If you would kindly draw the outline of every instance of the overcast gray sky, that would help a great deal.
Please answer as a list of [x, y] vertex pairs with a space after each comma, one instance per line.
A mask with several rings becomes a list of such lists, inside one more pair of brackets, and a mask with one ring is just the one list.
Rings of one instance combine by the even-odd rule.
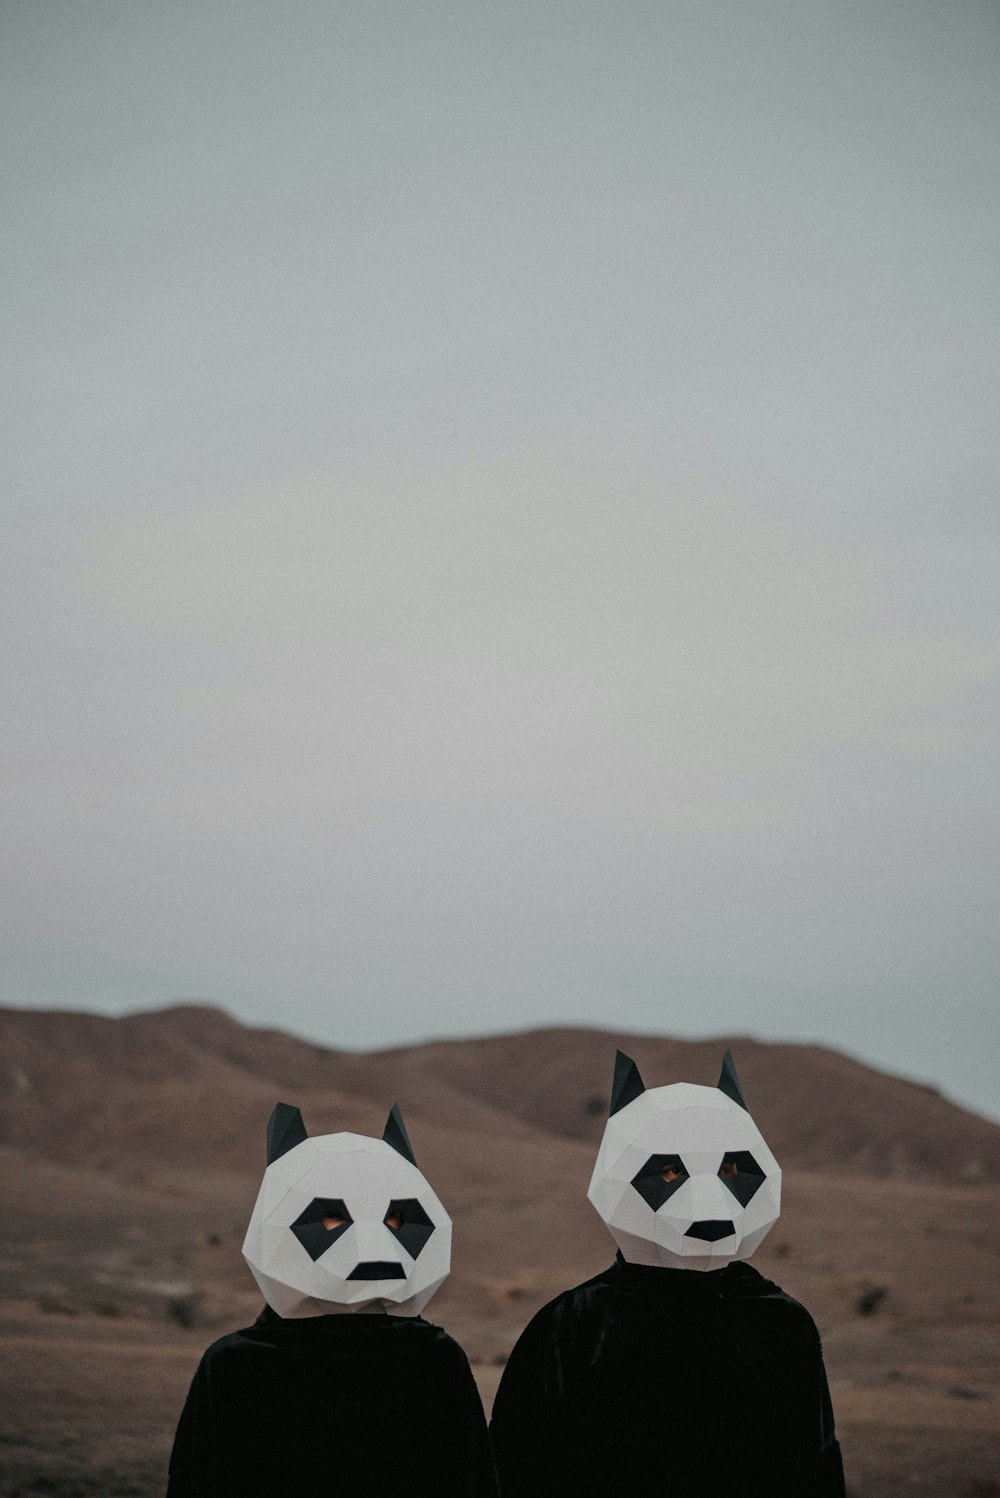
[[911, 1076], [1000, 1117], [998, 966], [998, 325], [1000, 12], [992, 0], [492, 0], [284, 0], [8, 0], [0, 7], [3, 323], [9, 370], [3, 409], [4, 1001], [17, 1005], [126, 1009], [197, 998], [346, 1047], [571, 1021], [673, 1033], [816, 1039]]

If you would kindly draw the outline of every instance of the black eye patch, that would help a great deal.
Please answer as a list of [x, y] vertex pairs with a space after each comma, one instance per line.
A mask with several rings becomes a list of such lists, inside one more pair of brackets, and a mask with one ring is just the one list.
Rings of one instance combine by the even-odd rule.
[[[679, 1155], [660, 1154], [651, 1156], [630, 1183], [654, 1211], [658, 1210], [670, 1196], [680, 1188], [688, 1178], [688, 1173]], [[675, 1180], [669, 1182], [662, 1180], [662, 1172], [667, 1169], [675, 1169], [680, 1173]]]
[[[723, 1183], [744, 1207], [748, 1204], [766, 1178], [766, 1174], [749, 1151], [738, 1151], [726, 1154], [720, 1167], [719, 1176]], [[722, 1173], [727, 1165], [736, 1165], [736, 1174], [728, 1177]]]
[[[353, 1223], [344, 1201], [337, 1199], [317, 1199], [313, 1200], [291, 1225], [291, 1230], [314, 1261], [318, 1259]], [[339, 1227], [328, 1229], [322, 1224], [325, 1217], [339, 1217], [344, 1220]]]
[[[434, 1225], [420, 1204], [416, 1199], [391, 1200], [384, 1220], [390, 1231], [414, 1260], [418, 1257], [434, 1230]], [[396, 1228], [389, 1225], [388, 1218], [397, 1214], [401, 1219], [401, 1226]]]

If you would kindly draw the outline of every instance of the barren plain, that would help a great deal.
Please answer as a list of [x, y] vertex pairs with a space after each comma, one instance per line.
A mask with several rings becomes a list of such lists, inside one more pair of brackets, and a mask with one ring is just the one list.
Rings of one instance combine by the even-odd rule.
[[400, 1102], [421, 1166], [455, 1219], [454, 1272], [427, 1312], [466, 1346], [488, 1403], [510, 1346], [539, 1304], [609, 1263], [614, 1246], [584, 1197], [605, 1113], [615, 1045], [634, 1056], [648, 1084], [716, 1080], [724, 1047], [732, 1046], [750, 1107], [785, 1171], [784, 1214], [753, 1262], [811, 1309], [821, 1327], [851, 1494], [864, 1498], [1000, 1498], [1000, 1129], [923, 1088], [821, 1048], [760, 1043], [739, 1036], [695, 1043], [581, 1030], [558, 1030], [429, 1044], [363, 1055], [327, 1049], [276, 1031], [251, 1030], [216, 1010], [184, 1007], [118, 1019], [77, 1014], [0, 1011], [0, 1154], [5, 1182], [0, 1281], [0, 1498], [149, 1497], [162, 1493], [167, 1454], [188, 1381], [207, 1342], [254, 1317], [261, 1303], [239, 1249], [261, 1173], [265, 1122], [276, 1100], [298, 1104], [312, 1133], [344, 1128], [380, 1135], [390, 1104]]

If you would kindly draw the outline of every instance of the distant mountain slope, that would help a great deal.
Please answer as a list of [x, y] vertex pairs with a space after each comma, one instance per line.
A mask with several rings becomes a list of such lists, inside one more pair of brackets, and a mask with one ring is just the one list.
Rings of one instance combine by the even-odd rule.
[[604, 1122], [615, 1044], [634, 1056], [649, 1087], [681, 1079], [714, 1084], [726, 1044], [732, 1046], [751, 1109], [785, 1167], [970, 1184], [1000, 1177], [1000, 1128], [949, 1103], [930, 1089], [884, 1074], [830, 1050], [734, 1038], [695, 1042], [564, 1029], [431, 1043], [361, 1055], [328, 1049], [275, 1030], [252, 1030], [217, 1009], [182, 1007], [118, 1018], [63, 1012], [0, 1010], [0, 1140], [57, 1161], [115, 1168], [141, 1160], [169, 1167], [257, 1170], [264, 1123], [275, 1100], [298, 1103], [314, 1131], [348, 1128], [379, 1132], [389, 1105], [398, 1098], [409, 1120], [450, 1153], [472, 1135], [523, 1147], [542, 1136], [595, 1144]]
[[682, 1080], [715, 1085], [726, 1048], [732, 1049], [750, 1108], [780, 1160], [790, 1168], [834, 1170], [903, 1179], [937, 1178], [952, 1183], [995, 1182], [1000, 1161], [1000, 1127], [953, 1104], [931, 1088], [884, 1073], [837, 1052], [817, 1046], [766, 1043], [738, 1036], [696, 1042], [591, 1030], [547, 1029], [513, 1035], [433, 1043], [373, 1056], [380, 1068], [441, 1082], [493, 1104], [548, 1132], [597, 1143], [604, 1126], [616, 1046], [635, 1059], [648, 1088]]

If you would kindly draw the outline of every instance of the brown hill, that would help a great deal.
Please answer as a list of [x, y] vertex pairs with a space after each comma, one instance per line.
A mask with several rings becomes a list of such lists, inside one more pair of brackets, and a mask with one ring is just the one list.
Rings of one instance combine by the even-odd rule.
[[115, 1168], [131, 1163], [255, 1170], [264, 1121], [278, 1098], [299, 1103], [313, 1128], [375, 1131], [395, 1099], [421, 1132], [504, 1135], [527, 1143], [539, 1133], [595, 1145], [603, 1126], [615, 1045], [634, 1056], [649, 1086], [680, 1080], [714, 1083], [726, 1045], [733, 1048], [748, 1100], [773, 1149], [786, 1168], [948, 1183], [994, 1181], [1000, 1176], [1000, 1127], [959, 1108], [928, 1088], [884, 1074], [848, 1057], [820, 1047], [765, 1043], [745, 1038], [686, 1041], [568, 1029], [439, 1042], [364, 1054], [327, 1049], [278, 1031], [249, 1029], [217, 1009], [180, 1007], [114, 1019], [79, 1013], [0, 1010], [0, 1140], [57, 1161]]

